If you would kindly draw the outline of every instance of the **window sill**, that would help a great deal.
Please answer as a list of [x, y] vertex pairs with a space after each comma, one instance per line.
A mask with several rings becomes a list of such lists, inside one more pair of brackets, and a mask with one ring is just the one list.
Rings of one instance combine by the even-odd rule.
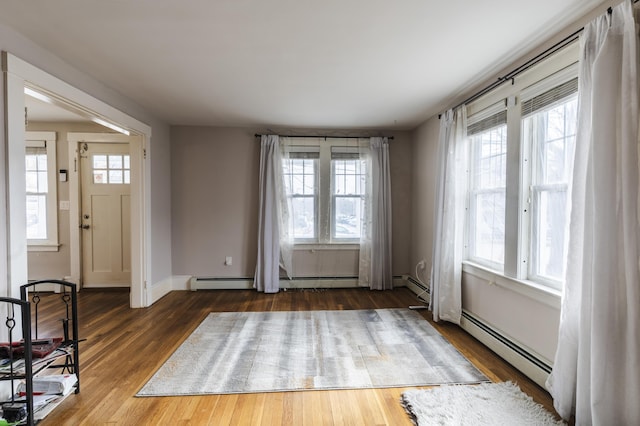
[[359, 250], [360, 245], [356, 243], [300, 243], [294, 245], [293, 249], [296, 251], [308, 250], [312, 251], [321, 250]]
[[27, 251], [30, 252], [58, 252], [60, 247], [60, 244], [28, 244], [27, 247]]
[[560, 309], [562, 292], [559, 290], [528, 280], [522, 280], [505, 276], [503, 273], [493, 270], [481, 265], [467, 261], [462, 262], [462, 271], [468, 274], [486, 281], [490, 285], [496, 285], [505, 289], [513, 291], [547, 305], [553, 308]]

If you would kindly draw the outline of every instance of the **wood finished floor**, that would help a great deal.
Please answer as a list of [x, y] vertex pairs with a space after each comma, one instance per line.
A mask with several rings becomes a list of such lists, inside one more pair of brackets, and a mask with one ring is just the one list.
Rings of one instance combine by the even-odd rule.
[[[414, 294], [405, 287], [381, 293], [364, 289], [298, 290], [269, 295], [244, 290], [188, 291], [170, 293], [151, 307], [144, 309], [129, 309], [129, 292], [84, 290], [79, 295], [78, 302], [80, 337], [88, 340], [81, 344], [81, 393], [71, 396], [39, 425], [45, 426], [62, 425], [158, 425], [167, 424], [190, 425], [412, 425], [411, 421], [398, 401], [405, 388], [360, 390], [314, 391], [232, 395], [135, 398], [135, 394], [181, 343], [210, 312], [400, 308], [417, 304]], [[492, 381], [515, 381], [527, 394], [553, 412], [550, 395], [453, 323], [431, 323]], [[58, 295], [45, 295], [40, 306], [40, 335], [60, 334], [60, 311], [54, 308], [60, 304]], [[418, 311], [430, 321], [430, 312]]]

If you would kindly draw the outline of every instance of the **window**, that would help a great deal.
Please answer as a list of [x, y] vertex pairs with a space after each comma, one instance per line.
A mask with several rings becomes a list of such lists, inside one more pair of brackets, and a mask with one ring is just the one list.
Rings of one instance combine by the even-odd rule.
[[366, 177], [366, 161], [361, 158], [359, 145], [366, 140], [336, 138], [286, 138], [283, 163], [283, 172], [286, 191], [291, 203], [294, 239], [296, 243], [341, 244], [359, 243], [361, 231], [361, 219], [363, 212]]
[[55, 132], [26, 132], [25, 170], [26, 206], [26, 229], [28, 246], [28, 250], [53, 251], [58, 250], [57, 207], [56, 164], [56, 139]]
[[317, 237], [317, 232], [316, 209], [318, 196], [317, 195], [317, 164], [319, 153], [314, 151], [301, 152], [303, 148], [298, 148], [298, 150], [293, 152], [289, 152], [288, 158], [283, 159], [283, 173], [285, 181], [285, 189], [291, 200], [291, 215], [293, 219], [293, 229], [294, 239], [298, 241], [315, 241]]
[[529, 147], [530, 169], [529, 195], [530, 233], [529, 262], [528, 279], [544, 282], [559, 288], [564, 277], [565, 243], [568, 233], [567, 207], [568, 203], [567, 196], [571, 161], [576, 135], [577, 107], [577, 77], [529, 100], [523, 102], [523, 143]]
[[332, 150], [332, 221], [332, 240], [346, 240], [359, 241], [361, 234], [361, 219], [364, 208], [364, 202], [366, 178], [366, 162], [360, 159], [357, 148], [353, 149], [335, 146]]
[[100, 154], [92, 156], [93, 166], [93, 183], [98, 184], [130, 184], [130, 155], [112, 154]]
[[478, 262], [502, 271], [504, 262], [505, 214], [506, 168], [507, 161], [506, 157], [507, 139], [506, 110], [484, 117], [480, 114], [471, 120], [468, 128], [471, 150], [471, 173], [469, 209], [469, 257]]
[[568, 50], [523, 74], [511, 83], [468, 105], [467, 135], [469, 144], [469, 173], [466, 233], [466, 259], [473, 264], [468, 266], [473, 270], [474, 264], [489, 269], [494, 278], [502, 277], [531, 282], [557, 290], [562, 288], [565, 270], [569, 204], [568, 195], [577, 124], [577, 103], [578, 79], [574, 53]]

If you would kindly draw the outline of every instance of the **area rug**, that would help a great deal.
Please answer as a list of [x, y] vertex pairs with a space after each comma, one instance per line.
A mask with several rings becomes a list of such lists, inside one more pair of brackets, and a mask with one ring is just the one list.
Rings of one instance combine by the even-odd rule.
[[478, 383], [488, 380], [420, 315], [408, 309], [283, 312], [251, 312], [211, 313], [170, 357], [142, 388], [136, 396], [157, 396], [244, 393], [307, 390], [394, 387], [454, 383]]
[[420, 426], [439, 425], [476, 426], [488, 425], [492, 426], [501, 425], [537, 426], [556, 425], [564, 425], [563, 421], [557, 421], [552, 414], [526, 394], [515, 384], [511, 382], [502, 383], [488, 383], [476, 385], [464, 385], [442, 386], [431, 389], [421, 390], [409, 390], [402, 394], [402, 403], [416, 425]]

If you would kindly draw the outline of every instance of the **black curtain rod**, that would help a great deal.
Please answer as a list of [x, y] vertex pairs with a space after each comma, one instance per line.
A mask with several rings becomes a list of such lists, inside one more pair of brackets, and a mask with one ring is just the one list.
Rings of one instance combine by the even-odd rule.
[[[526, 62], [495, 81], [458, 104], [451, 108], [454, 110], [477, 99], [506, 82], [514, 79], [518, 75], [565, 47], [579, 38], [580, 33], [585, 29], [582, 27], [571, 34], [547, 49]], [[606, 10], [609, 15], [612, 13], [612, 8], [610, 7]], [[640, 0], [633, 0], [634, 5]], [[442, 116], [439, 113], [439, 118]]]
[[[325, 140], [328, 138], [337, 138], [356, 139], [369, 138], [373, 136], [334, 136], [312, 135], [278, 135], [282, 137], [301, 138], [324, 138]], [[254, 136], [259, 137], [263, 136], [263, 134], [256, 133]], [[392, 140], [395, 138], [392, 136], [387, 136], [387, 139]], [[385, 137], [384, 135], [380, 137]]]

